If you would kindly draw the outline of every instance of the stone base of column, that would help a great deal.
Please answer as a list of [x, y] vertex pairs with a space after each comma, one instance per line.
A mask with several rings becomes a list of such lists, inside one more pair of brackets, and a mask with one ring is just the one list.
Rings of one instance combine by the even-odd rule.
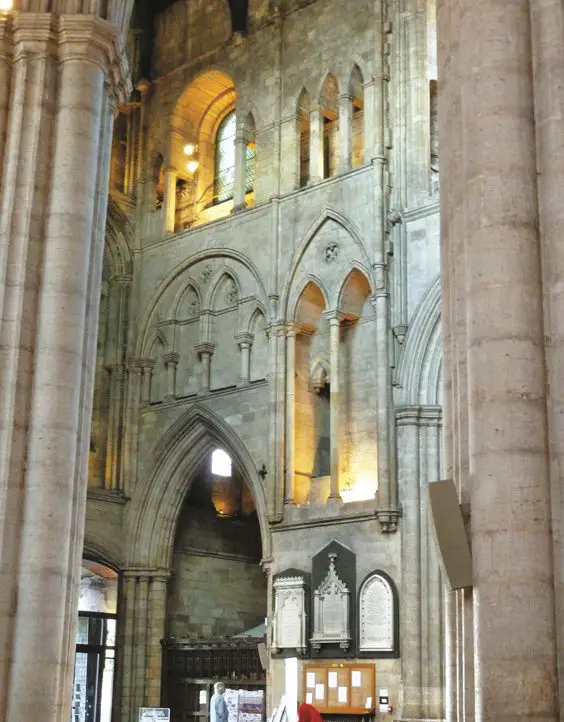
[[233, 214], [238, 213], [247, 209], [246, 203], [242, 203], [237, 205], [232, 208], [231, 213]]

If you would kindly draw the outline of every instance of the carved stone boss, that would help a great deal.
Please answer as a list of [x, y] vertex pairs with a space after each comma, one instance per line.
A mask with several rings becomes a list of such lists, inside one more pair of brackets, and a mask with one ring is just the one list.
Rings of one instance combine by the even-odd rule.
[[275, 600], [272, 641], [272, 654], [278, 654], [284, 649], [295, 649], [298, 653], [305, 654], [307, 648], [306, 633], [306, 622], [307, 618], [305, 608], [306, 595], [304, 577], [281, 577], [275, 580], [273, 584]]
[[359, 603], [359, 652], [366, 652], [380, 651], [391, 652], [394, 648], [394, 599], [392, 590], [388, 581], [377, 573], [368, 578], [361, 589]]
[[338, 575], [335, 568], [335, 561], [338, 555], [332, 552], [329, 556], [329, 570], [325, 579], [314, 593], [314, 630], [311, 643], [314, 650], [319, 651], [323, 645], [338, 645], [345, 651], [350, 648], [351, 640], [349, 620], [350, 591]]

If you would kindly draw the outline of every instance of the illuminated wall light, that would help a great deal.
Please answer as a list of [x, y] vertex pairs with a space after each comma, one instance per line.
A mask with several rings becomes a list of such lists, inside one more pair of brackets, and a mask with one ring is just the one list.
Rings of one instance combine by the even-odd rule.
[[199, 166], [199, 162], [196, 160], [192, 160], [187, 163], [187, 168], [190, 173], [193, 174], [198, 170]]
[[12, 10], [13, 8], [13, 0], [0, 0], [0, 12], [8, 12]]
[[[184, 146], [184, 154], [188, 156], [190, 156], [194, 154], [195, 148], [194, 144], [190, 143], [189, 143]], [[1, 3], [3, 1], [1, 0], [0, 0]]]

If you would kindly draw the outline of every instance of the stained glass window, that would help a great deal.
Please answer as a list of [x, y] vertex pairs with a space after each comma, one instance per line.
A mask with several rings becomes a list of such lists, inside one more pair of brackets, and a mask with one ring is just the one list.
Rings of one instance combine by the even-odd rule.
[[216, 137], [215, 184], [215, 203], [221, 203], [233, 198], [235, 175], [235, 147], [236, 125], [236, 116], [234, 110], [224, 118], [218, 129]]

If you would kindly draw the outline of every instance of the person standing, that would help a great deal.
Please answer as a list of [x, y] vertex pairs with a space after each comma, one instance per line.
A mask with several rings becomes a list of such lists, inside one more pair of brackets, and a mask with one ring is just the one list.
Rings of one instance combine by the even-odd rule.
[[211, 698], [210, 703], [210, 722], [228, 722], [229, 714], [227, 704], [224, 698], [224, 694], [226, 690], [225, 686], [221, 681], [214, 684], [214, 693]]

